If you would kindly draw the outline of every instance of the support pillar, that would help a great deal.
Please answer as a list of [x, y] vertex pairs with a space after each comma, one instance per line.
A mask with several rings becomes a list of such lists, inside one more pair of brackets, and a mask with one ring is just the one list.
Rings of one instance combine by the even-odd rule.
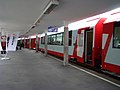
[[68, 65], [68, 37], [69, 39], [68, 32], [68, 26], [66, 22], [64, 22], [64, 59], [63, 64], [64, 66]]
[[47, 42], [47, 31], [45, 34], [45, 56], [47, 56], [47, 51], [48, 47]]
[[24, 38], [24, 49], [26, 45], [25, 37]]
[[29, 38], [29, 49], [31, 49], [31, 38]]
[[36, 52], [38, 52], [39, 47], [38, 38], [38, 34], [36, 34], [36, 42], [35, 40], [36, 46]]

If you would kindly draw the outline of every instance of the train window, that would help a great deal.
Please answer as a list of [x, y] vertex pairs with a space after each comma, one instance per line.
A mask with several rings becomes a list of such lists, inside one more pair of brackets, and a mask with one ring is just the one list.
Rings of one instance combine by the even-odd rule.
[[57, 34], [56, 45], [63, 45], [63, 35], [64, 34], [61, 33]]
[[69, 41], [68, 45], [71, 46], [72, 44], [72, 31], [69, 31]]
[[45, 37], [41, 37], [41, 44], [45, 44]]
[[83, 47], [83, 33], [82, 33], [78, 35], [78, 46]]
[[51, 45], [52, 43], [52, 36], [50, 34], [48, 37], [48, 44]]
[[[63, 45], [63, 33], [59, 33], [57, 34], [49, 35], [48, 38], [48, 45]], [[73, 45], [72, 44], [72, 31], [69, 31], [69, 46]], [[42, 37], [41, 40], [41, 44], [45, 44], [45, 37]]]
[[114, 28], [113, 39], [113, 48], [120, 48], [120, 26], [118, 26]]
[[56, 35], [57, 34], [51, 36], [51, 44], [54, 45], [56, 44]]

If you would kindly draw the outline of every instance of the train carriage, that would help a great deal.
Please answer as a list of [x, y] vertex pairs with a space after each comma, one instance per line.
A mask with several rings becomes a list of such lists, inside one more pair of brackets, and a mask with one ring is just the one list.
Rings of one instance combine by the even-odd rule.
[[[57, 55], [59, 57], [63, 57], [64, 50], [62, 49], [64, 48], [63, 43], [63, 33], [64, 27], [62, 27], [58, 29], [60, 32], [54, 33], [48, 33], [48, 53], [53, 55]], [[69, 31], [69, 45], [68, 43], [69, 47], [69, 57], [72, 56], [74, 47], [73, 43], [74, 44], [76, 38], [77, 30], [74, 31]], [[43, 51], [44, 52], [45, 36], [45, 34], [44, 34], [40, 36], [41, 38], [39, 47], [40, 51]]]
[[25, 38], [25, 48], [29, 48], [29, 38]]
[[36, 35], [32, 35], [32, 37], [31, 35], [29, 39], [31, 40], [30, 47], [28, 48], [32, 49], [36, 49]]
[[[107, 70], [115, 73], [120, 74], [120, 59], [119, 61], [120, 55], [120, 17], [119, 19], [120, 14], [120, 10], [118, 9], [114, 10], [116, 11], [110, 11], [106, 13], [98, 15], [85, 19], [72, 23], [68, 25], [69, 31], [69, 36], [68, 40], [69, 46], [69, 52], [68, 50], [69, 56], [69, 60], [71, 59], [75, 60], [79, 63], [80, 63], [93, 67], [104, 70]], [[61, 32], [53, 33], [47, 33], [48, 35], [48, 53], [51, 54], [55, 56], [63, 57], [64, 55], [63, 36], [64, 32], [64, 27], [62, 27], [58, 29]], [[39, 48], [42, 51], [44, 51], [45, 38], [45, 34], [42, 34], [40, 38], [41, 38]]]
[[102, 68], [105, 69], [106, 69], [113, 72], [120, 74], [120, 22], [113, 22], [105, 24], [104, 25], [103, 34], [102, 38], [103, 36], [102, 47]]

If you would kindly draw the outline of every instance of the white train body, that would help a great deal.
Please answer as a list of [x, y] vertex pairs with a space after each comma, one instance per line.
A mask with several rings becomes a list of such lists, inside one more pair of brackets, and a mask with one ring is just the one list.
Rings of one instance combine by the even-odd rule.
[[[72, 23], [68, 25], [69, 31], [69, 39], [68, 37], [69, 43], [69, 59], [73, 59], [74, 58], [77, 62], [82, 63], [86, 65], [93, 66], [91, 67], [101, 68], [115, 73], [120, 74], [120, 21], [120, 8], [113, 10], [99, 15], [95, 16], [82, 20]], [[58, 29], [58, 32], [54, 33], [47, 33], [48, 37], [48, 53], [56, 56], [63, 57], [64, 55], [63, 36], [64, 27], [62, 27]], [[42, 51], [44, 51], [44, 47], [45, 43], [44, 38], [45, 34], [43, 34], [40, 36], [40, 40], [39, 49]]]

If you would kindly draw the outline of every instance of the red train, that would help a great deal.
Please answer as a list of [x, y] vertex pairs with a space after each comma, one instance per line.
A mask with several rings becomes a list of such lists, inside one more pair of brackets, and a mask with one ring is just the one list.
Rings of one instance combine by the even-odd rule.
[[[111, 11], [98, 15], [88, 18], [72, 23], [68, 25], [69, 31], [69, 39], [68, 37], [69, 43], [69, 60], [71, 59], [83, 64], [93, 67], [106, 70], [112, 72], [119, 74], [120, 74], [120, 8], [118, 8], [116, 9]], [[48, 53], [56, 56], [63, 57], [64, 55], [63, 36], [64, 32], [64, 27], [62, 27], [58, 28], [58, 33], [48, 33]], [[45, 34], [41, 34], [40, 36], [39, 49], [40, 51], [44, 51], [45, 39]], [[34, 47], [35, 43], [35, 40], [33, 40], [32, 44], [31, 42], [31, 47]], [[28, 48], [29, 45], [27, 44], [26, 45], [25, 47]], [[26, 44], [28, 41], [26, 38], [26, 40]]]
[[[32, 36], [19, 38], [19, 40], [20, 40], [24, 43], [24, 47], [30, 49], [36, 50], [36, 35], [30, 35]], [[37, 44], [38, 43], [37, 45], [39, 45], [40, 39], [40, 34], [37, 35], [38, 36]], [[38, 47], [38, 49], [39, 49], [39, 48]]]

